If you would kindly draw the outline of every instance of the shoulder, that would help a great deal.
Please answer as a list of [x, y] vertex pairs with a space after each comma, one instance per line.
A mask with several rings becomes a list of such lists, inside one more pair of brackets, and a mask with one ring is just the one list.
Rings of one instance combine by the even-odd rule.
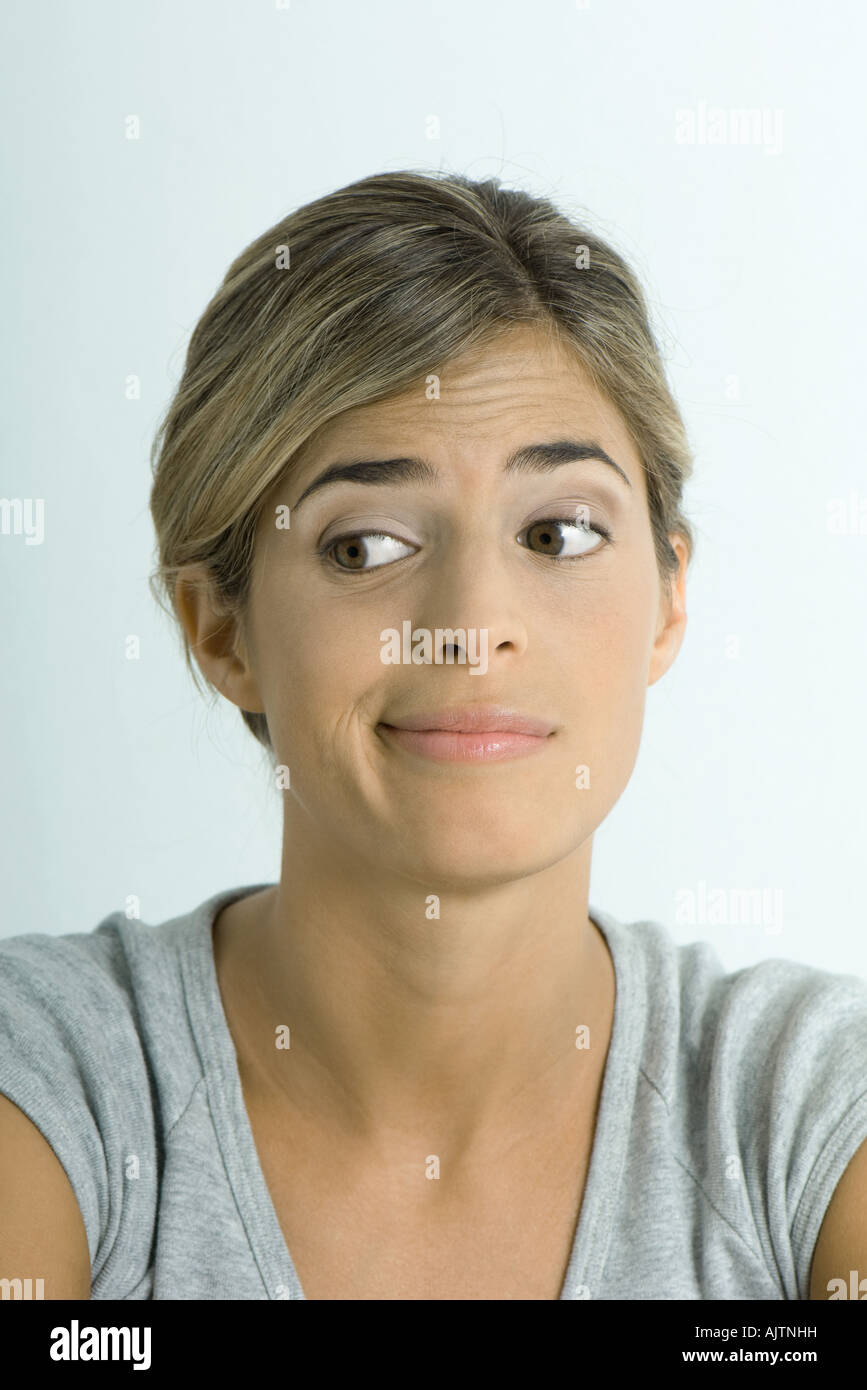
[[[712, 945], [703, 941], [678, 945], [667, 928], [655, 921], [616, 926], [621, 939], [626, 939], [644, 1010], [644, 1064], [667, 1100], [675, 1105], [684, 1087], [725, 1075], [730, 1096], [754, 1109], [763, 1098], [769, 1105], [775, 1096], [784, 1101], [788, 1116], [795, 1104], [815, 1105], [817, 1079], [824, 1078], [828, 1086], [822, 1098], [829, 1105], [867, 1090], [865, 1050], [867, 1046], [867, 981], [856, 975], [836, 973], [782, 957], [769, 958], [728, 973]], [[770, 1118], [781, 1122], [786, 1116], [772, 1111]]]
[[167, 974], [178, 974], [172, 940], [159, 929], [126, 919], [119, 911], [106, 916], [92, 931], [65, 934], [27, 933], [0, 939], [0, 1026], [24, 1040], [54, 1031], [68, 1055], [83, 1061], [106, 1054], [122, 1042], [128, 1045], [140, 1027], [140, 1008], [150, 991], [165, 985]]
[[[644, 1010], [640, 1070], [655, 1104], [663, 1113], [671, 1146], [710, 1204], [761, 1257], [788, 1299], [816, 1297], [813, 1257], [824, 1288], [827, 1263], [867, 1270], [867, 981], [858, 976], [830, 972], [779, 956], [729, 973], [706, 941], [680, 945], [659, 923], [634, 923], [615, 928], [626, 941], [633, 974], [643, 982], [637, 998]], [[853, 1259], [848, 1265], [841, 1244], [842, 1232], [857, 1232]], [[824, 1245], [816, 1246], [822, 1221]], [[854, 1258], [860, 1241], [860, 1266]]]
[[121, 915], [116, 913], [106, 918], [92, 931], [57, 935], [42, 933], [19, 934], [0, 939], [0, 979], [4, 1008], [26, 1013], [37, 1007], [55, 1015], [61, 1015], [71, 1007], [81, 1015], [93, 1003], [105, 1004], [128, 1002], [130, 997], [129, 980], [119, 928]]
[[151, 1084], [166, 1088], [160, 1095], [161, 1109], [170, 1122], [173, 1106], [187, 1103], [190, 1086], [200, 1075], [187, 1007], [185, 964], [189, 959], [195, 987], [204, 988], [200, 956], [206, 939], [199, 930], [206, 904], [154, 927], [117, 911], [108, 915], [92, 931], [54, 935], [34, 932], [0, 939], [0, 1091], [15, 1100], [10, 1085], [36, 1092], [41, 1084], [56, 1094], [60, 1077], [75, 1079], [91, 1110], [101, 1110], [109, 1121], [112, 1107], [131, 1102], [134, 1094], [149, 1095]]
[[[39, 1130], [66, 1172], [83, 1216], [95, 1277], [126, 1230], [147, 1231], [151, 1219], [162, 1132], [183, 1109], [201, 1071], [193, 1048], [185, 1046], [183, 992], [179, 963], [178, 932], [186, 918], [155, 928], [113, 912], [91, 931], [53, 936], [46, 933], [21, 934], [0, 940], [0, 1090]], [[129, 1177], [141, 1175], [146, 1180], [130, 1184]]]
[[58, 936], [41, 933], [24, 934], [0, 940], [0, 1036], [3, 1040], [0, 1068], [0, 1090], [16, 1099], [7, 1088], [16, 1072], [28, 1068], [31, 1088], [35, 1089], [40, 1078], [47, 1084], [58, 1071], [65, 1075], [106, 1064], [112, 1052], [121, 1042], [128, 1047], [134, 1034], [134, 1009], [133, 990], [117, 921], [111, 916], [92, 931]]

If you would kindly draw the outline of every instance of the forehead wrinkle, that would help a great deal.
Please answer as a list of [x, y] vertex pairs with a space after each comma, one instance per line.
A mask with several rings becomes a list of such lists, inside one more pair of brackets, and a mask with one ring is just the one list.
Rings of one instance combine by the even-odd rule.
[[[569, 374], [555, 383], [549, 375], [541, 374], [515, 379], [498, 374], [493, 380], [460, 380], [456, 383], [441, 382], [441, 397], [430, 400], [419, 394], [407, 395], [384, 404], [378, 424], [405, 423], [415, 428], [419, 422], [433, 431], [467, 427], [468, 420], [483, 430], [488, 427], [493, 431], [510, 413], [515, 415], [514, 429], [562, 428], [571, 419], [570, 428], [587, 432], [587, 426], [574, 418], [576, 411], [608, 424], [616, 414], [588, 383]], [[533, 426], [526, 418], [529, 412], [537, 418], [547, 414], [554, 418], [548, 427], [543, 421]], [[347, 421], [347, 428], [352, 429], [353, 422]]]
[[[597, 438], [611, 454], [628, 455], [633, 470], [644, 473], [631, 433], [614, 405], [598, 393], [579, 360], [547, 346], [545, 351], [503, 352], [493, 361], [488, 353], [470, 361], [458, 359], [442, 368], [440, 398], [428, 399], [422, 383], [392, 397], [358, 406], [332, 419], [296, 459], [295, 477], [310, 464], [310, 445], [320, 461], [326, 455], [339, 455], [349, 449], [353, 457], [419, 456], [429, 459], [442, 475], [452, 465], [465, 466], [469, 477], [478, 476], [478, 450], [490, 448], [493, 473], [513, 448], [556, 435]], [[549, 360], [552, 370], [545, 372], [538, 364], [540, 358]]]

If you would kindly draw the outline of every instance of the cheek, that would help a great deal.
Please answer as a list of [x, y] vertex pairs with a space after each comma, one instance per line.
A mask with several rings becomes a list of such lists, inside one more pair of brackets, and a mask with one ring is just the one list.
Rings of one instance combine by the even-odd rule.
[[361, 710], [374, 711], [376, 694], [391, 669], [381, 663], [380, 619], [374, 615], [365, 615], [337, 599], [316, 604], [275, 602], [262, 607], [256, 632], [263, 697], [275, 735], [290, 745], [297, 744], [299, 757], [323, 740], [339, 738], [341, 728], [348, 727]]
[[565, 595], [544, 620], [542, 631], [555, 621], [557, 646], [563, 648], [573, 676], [578, 672], [585, 688], [614, 695], [623, 687], [634, 687], [638, 672], [647, 667], [655, 613], [653, 592], [644, 568], [631, 565], [615, 576], [608, 576], [576, 586], [574, 593]]
[[644, 716], [653, 618], [650, 593], [645, 579], [643, 588], [625, 583], [616, 589], [600, 587], [597, 595], [584, 594], [580, 609], [571, 613], [571, 635], [564, 645], [569, 653], [563, 657], [561, 703], [565, 722], [573, 725], [575, 746], [580, 760], [588, 765], [598, 784], [621, 789], [635, 764]]

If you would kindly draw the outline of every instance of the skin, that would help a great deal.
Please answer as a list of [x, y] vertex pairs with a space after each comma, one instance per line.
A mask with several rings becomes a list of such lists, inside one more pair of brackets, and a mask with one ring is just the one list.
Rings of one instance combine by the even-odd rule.
[[[578, 363], [534, 330], [516, 327], [487, 349], [442, 369], [439, 400], [426, 399], [424, 384], [388, 402], [348, 411], [325, 426], [273, 492], [257, 535], [253, 586], [245, 627], [228, 625], [186, 571], [178, 582], [179, 611], [204, 674], [239, 708], [266, 713], [279, 764], [288, 765], [280, 884], [223, 910], [214, 928], [215, 958], [230, 1020], [255, 1086], [352, 1150], [364, 1148], [397, 1165], [435, 1151], [445, 1176], [470, 1172], [517, 1135], [530, 1135], [553, 1113], [593, 1109], [613, 1014], [614, 972], [606, 944], [587, 913], [592, 836], [628, 783], [638, 751], [647, 689], [665, 674], [679, 650], [685, 627], [686, 542], [672, 534], [681, 569], [669, 592], [657, 572], [641, 461], [618, 411], [595, 391]], [[377, 722], [434, 706], [494, 702], [553, 721], [556, 732], [537, 756], [484, 764], [433, 764], [388, 745], [376, 730]], [[380, 632], [409, 618], [415, 627], [487, 627], [488, 672], [474, 677], [466, 665], [383, 665]], [[441, 474], [441, 485], [338, 483], [293, 506], [303, 490], [331, 461], [421, 453]], [[562, 562], [516, 541], [535, 520], [568, 515], [569, 504], [583, 503], [613, 534], [610, 546], [593, 534], [591, 558]], [[564, 437], [595, 438], [628, 475], [630, 488], [601, 462], [575, 461], [548, 473], [501, 474], [506, 455], [518, 445]], [[315, 551], [320, 538], [378, 526], [396, 535], [411, 548], [377, 553], [368, 572], [328, 568]], [[292, 1027], [291, 1053], [274, 1049], [274, 1023]], [[575, 1029], [584, 1022], [592, 1029], [590, 1050], [575, 1049]], [[273, 525], [278, 502], [292, 507], [289, 531]], [[441, 900], [438, 921], [424, 915], [430, 893]], [[576, 789], [575, 768], [589, 767], [590, 787]]]
[[[860, 1302], [867, 1298], [867, 1140], [854, 1154], [837, 1185], [824, 1217], [812, 1258], [809, 1296], [811, 1300], [827, 1300], [833, 1297], [853, 1297], [853, 1283], [858, 1289], [857, 1296]], [[841, 1292], [836, 1280], [842, 1280], [845, 1292]], [[856, 1271], [856, 1280], [851, 1280], [851, 1271]]]

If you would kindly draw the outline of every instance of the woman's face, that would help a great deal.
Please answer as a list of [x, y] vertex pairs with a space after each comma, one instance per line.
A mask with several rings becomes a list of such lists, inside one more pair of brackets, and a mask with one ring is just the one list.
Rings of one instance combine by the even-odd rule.
[[[544, 869], [584, 845], [624, 790], [637, 757], [647, 688], [669, 668], [682, 639], [686, 546], [672, 536], [682, 567], [671, 609], [657, 572], [641, 461], [618, 413], [593, 390], [581, 367], [534, 330], [516, 327], [480, 355], [451, 363], [438, 379], [387, 403], [354, 409], [333, 420], [299, 455], [290, 478], [273, 491], [260, 523], [241, 663], [217, 683], [243, 709], [265, 711], [278, 763], [288, 766], [290, 787], [284, 792], [288, 832], [419, 881], [433, 890], [508, 881]], [[411, 749], [381, 726], [428, 710], [492, 704], [545, 721], [553, 732], [523, 756], [446, 762]], [[429, 659], [437, 653], [436, 629], [464, 629], [469, 639], [468, 661], [383, 662], [386, 632], [406, 625], [418, 646], [420, 628], [430, 633]], [[623, 472], [596, 458], [536, 466], [504, 467], [513, 450], [566, 440], [593, 443]], [[421, 458], [425, 469], [380, 469], [375, 482], [342, 480], [301, 495], [332, 463]]]

